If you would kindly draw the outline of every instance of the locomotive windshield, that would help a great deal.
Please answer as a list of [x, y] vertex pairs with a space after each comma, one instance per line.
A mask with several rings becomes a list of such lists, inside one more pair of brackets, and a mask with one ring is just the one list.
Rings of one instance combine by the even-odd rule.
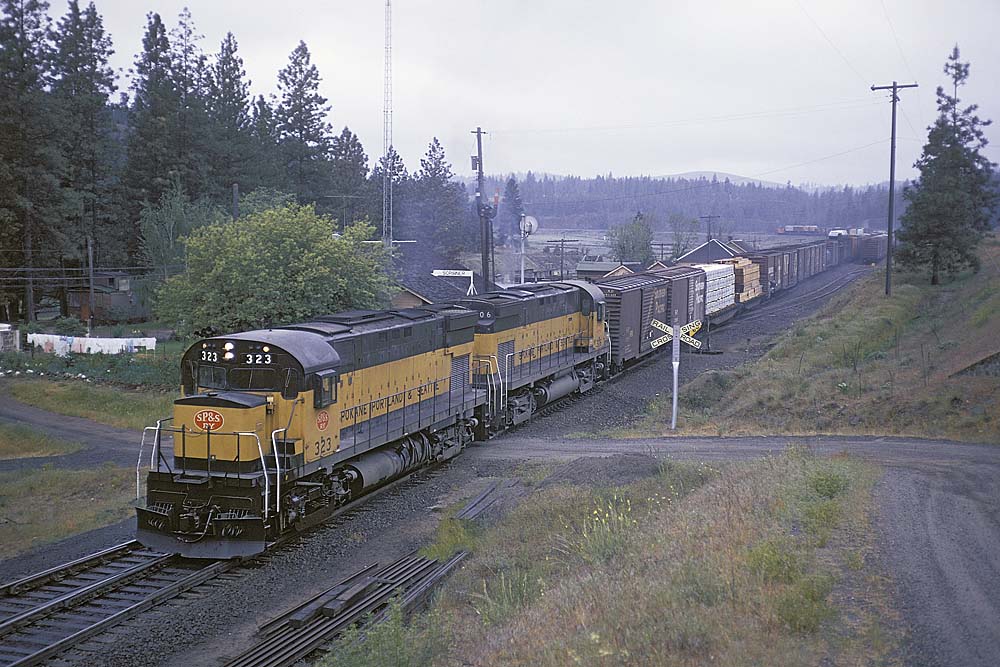
[[228, 369], [224, 367], [205, 364], [199, 364], [197, 368], [198, 386], [205, 389], [257, 391], [280, 391], [284, 394], [296, 394], [299, 389], [299, 374], [296, 369], [250, 368], [234, 368]]

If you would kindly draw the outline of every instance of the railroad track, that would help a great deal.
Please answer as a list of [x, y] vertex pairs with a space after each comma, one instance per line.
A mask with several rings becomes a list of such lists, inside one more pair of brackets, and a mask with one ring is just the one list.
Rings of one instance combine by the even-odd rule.
[[149, 550], [132, 541], [1, 586], [0, 591], [0, 667], [23, 667], [40, 664], [125, 621], [216, 576], [235, 564], [229, 561], [193, 561]]
[[791, 297], [787, 300], [776, 303], [761, 306], [754, 311], [738, 318], [734, 322], [742, 323], [766, 317], [771, 317], [783, 312], [827, 298], [840, 291], [849, 285], [859, 276], [868, 272], [867, 268], [848, 273], [827, 284], [812, 291]]
[[414, 552], [381, 569], [372, 564], [345, 578], [333, 587], [263, 625], [258, 632], [260, 640], [244, 653], [226, 663], [226, 667], [290, 667], [335, 640], [348, 628], [357, 623], [365, 629], [380, 622], [388, 615], [390, 602], [395, 599], [403, 613], [410, 613], [424, 604], [433, 588], [466, 558], [467, 552], [459, 552], [443, 563], [420, 557]]

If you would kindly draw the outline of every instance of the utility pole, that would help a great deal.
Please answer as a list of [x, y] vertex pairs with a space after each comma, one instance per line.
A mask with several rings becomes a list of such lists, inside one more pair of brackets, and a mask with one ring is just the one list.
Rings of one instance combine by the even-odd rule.
[[579, 242], [579, 239], [568, 239], [563, 237], [558, 240], [548, 241], [546, 243], [558, 243], [560, 250], [560, 271], [559, 280], [565, 280], [564, 267], [564, 247], [566, 242]]
[[649, 244], [653, 247], [659, 247], [659, 261], [662, 262], [665, 260], [665, 247], [669, 246], [672, 247], [673, 245], [672, 243], [656, 242]]
[[92, 237], [88, 236], [87, 241], [88, 266], [89, 282], [89, 305], [88, 328], [88, 336], [93, 329], [94, 317], [95, 300], [94, 291], [94, 279], [93, 256], [93, 248]]
[[239, 217], [239, 188], [238, 183], [232, 183], [232, 218], [235, 222]]
[[477, 174], [476, 207], [480, 220], [482, 276], [483, 284], [482, 293], [489, 292], [492, 273], [490, 269], [490, 249], [492, 245], [491, 233], [492, 229], [490, 221], [495, 210], [483, 200], [484, 177], [483, 169], [482, 137], [485, 133], [480, 126], [470, 133], [477, 135], [477, 155], [472, 157], [472, 165]]
[[882, 90], [892, 90], [891, 109], [891, 139], [890, 162], [889, 199], [887, 230], [886, 276], [885, 291], [886, 296], [891, 296], [891, 281], [892, 259], [894, 240], [893, 234], [894, 212], [894, 200], [895, 196], [894, 189], [896, 138], [896, 107], [899, 100], [897, 93], [900, 89], [919, 87], [917, 83], [907, 84], [899, 84], [894, 80], [891, 86], [871, 86], [871, 91]]
[[711, 231], [711, 222], [713, 219], [717, 219], [721, 217], [720, 215], [702, 215], [699, 219], [707, 221], [706, 241], [710, 241], [713, 237]]

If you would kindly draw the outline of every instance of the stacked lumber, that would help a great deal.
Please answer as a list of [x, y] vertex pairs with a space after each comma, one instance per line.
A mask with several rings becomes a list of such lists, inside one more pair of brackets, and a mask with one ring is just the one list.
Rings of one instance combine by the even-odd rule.
[[705, 300], [705, 311], [708, 316], [723, 310], [735, 304], [735, 274], [734, 267], [730, 264], [715, 264], [695, 264], [694, 266], [704, 271], [706, 275]]
[[762, 295], [762, 289], [760, 277], [760, 265], [744, 257], [736, 257], [720, 260], [716, 263], [732, 265], [734, 269], [734, 279], [735, 298], [738, 303], [743, 303]]

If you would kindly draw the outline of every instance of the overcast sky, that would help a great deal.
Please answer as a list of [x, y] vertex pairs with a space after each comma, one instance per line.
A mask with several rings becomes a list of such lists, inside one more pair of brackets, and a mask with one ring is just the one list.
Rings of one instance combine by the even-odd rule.
[[[955, 42], [972, 66], [970, 82], [959, 95], [980, 105], [981, 117], [1000, 119], [1000, 0], [701, 0], [533, 0], [394, 0], [392, 9], [394, 143], [412, 172], [432, 135], [440, 138], [457, 173], [469, 176], [477, 124], [490, 133], [483, 144], [488, 173], [536, 171], [557, 174], [665, 175], [691, 171], [722, 171], [774, 181], [860, 184], [887, 180], [890, 125], [888, 93], [869, 91], [871, 84], [918, 81], [920, 89], [902, 91], [898, 127], [897, 178], [908, 178], [936, 113], [935, 88], [944, 82], [942, 65]], [[183, 5], [190, 8], [205, 51], [214, 54], [227, 30], [236, 34], [254, 93], [275, 93], [276, 74], [300, 39], [306, 41], [322, 77], [321, 91], [333, 105], [329, 118], [336, 132], [346, 125], [359, 135], [373, 164], [382, 149], [384, 0], [198, 1], [94, 0], [117, 49], [112, 63], [126, 72], [140, 49], [147, 11], [157, 11], [171, 27]], [[987, 148], [990, 159], [1000, 162], [1000, 134], [994, 125], [986, 133], [998, 143]], [[51, 0], [53, 16], [66, 11], [60, 0]]]

